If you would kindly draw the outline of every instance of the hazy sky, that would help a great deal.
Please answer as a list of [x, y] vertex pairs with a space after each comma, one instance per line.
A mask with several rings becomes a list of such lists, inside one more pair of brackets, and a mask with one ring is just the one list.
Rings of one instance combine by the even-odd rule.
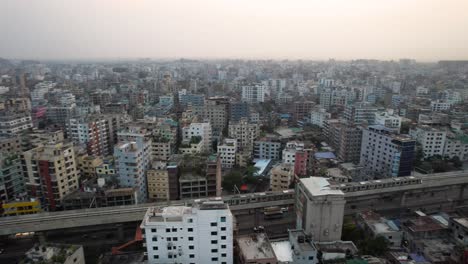
[[137, 57], [168, 58], [239, 58], [342, 59], [365, 58], [386, 59], [413, 58], [426, 61], [444, 59], [468, 59], [468, 0], [183, 0], [0, 0], [0, 57], [45, 59], [74, 58], [133, 58]]

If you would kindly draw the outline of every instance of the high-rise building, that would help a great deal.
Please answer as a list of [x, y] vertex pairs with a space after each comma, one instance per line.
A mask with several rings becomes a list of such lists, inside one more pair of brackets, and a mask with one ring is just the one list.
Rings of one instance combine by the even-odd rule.
[[75, 157], [75, 152], [72, 143], [50, 142], [42, 146], [23, 152], [22, 159], [23, 169], [23, 173], [27, 179], [26, 183], [29, 196], [40, 198], [42, 207], [47, 210], [54, 211], [61, 208], [61, 200], [68, 194], [79, 188], [79, 172], [77, 168]]
[[230, 108], [229, 105], [229, 98], [223, 97], [211, 97], [206, 100], [205, 105], [205, 117], [209, 120], [213, 133], [213, 135], [218, 136], [222, 134], [227, 128], [230, 114], [229, 113]]
[[231, 102], [230, 105], [230, 122], [236, 122], [242, 119], [243, 118], [247, 118], [247, 120], [250, 116], [249, 104], [246, 102]]
[[243, 86], [242, 87], [242, 101], [249, 103], [257, 103], [264, 102], [265, 100], [265, 86], [261, 85], [245, 85]]
[[294, 165], [290, 164], [280, 163], [271, 169], [270, 183], [270, 187], [271, 191], [281, 191], [285, 190], [290, 189], [291, 184], [294, 180], [295, 179], [294, 172]]
[[236, 139], [225, 138], [222, 143], [217, 146], [217, 152], [221, 161], [221, 164], [223, 168], [232, 168], [236, 163], [237, 141]]
[[344, 194], [341, 190], [332, 188], [326, 178], [318, 177], [301, 178], [296, 187], [296, 200], [295, 204], [297, 217], [296, 224], [296, 229], [304, 229], [305, 233], [311, 236], [311, 239], [316, 242], [331, 242], [341, 240], [342, 227], [343, 223], [345, 201]]
[[361, 149], [360, 165], [363, 166], [365, 172], [369, 179], [380, 178], [406, 176], [410, 176], [413, 168], [413, 163], [415, 156], [415, 151], [416, 141], [405, 135], [398, 135], [395, 130], [383, 126], [375, 125], [363, 130]]
[[114, 155], [116, 166], [116, 172], [118, 177], [119, 183], [121, 187], [136, 187], [138, 195], [138, 202], [144, 202], [148, 199], [146, 171], [150, 166], [151, 158], [151, 140], [148, 131], [145, 129], [129, 128], [129, 129], [118, 133], [119, 143], [114, 148]]
[[173, 206], [162, 208], [156, 208], [152, 207], [148, 209], [140, 226], [144, 233], [148, 262], [149, 263], [208, 263], [229, 264], [233, 263], [233, 218], [228, 206], [221, 201], [207, 201], [193, 207], [179, 206]]
[[337, 120], [332, 122], [327, 122], [326, 128], [327, 132], [323, 134], [325, 134], [328, 142], [332, 148], [334, 148], [339, 160], [343, 162], [348, 162], [359, 163], [360, 159], [361, 144], [362, 138], [362, 128], [353, 124], [348, 123], [343, 120]]
[[313, 108], [315, 104], [311, 101], [296, 101], [298, 102], [294, 102], [294, 106], [293, 119], [296, 121], [302, 120], [303, 118], [307, 117]]
[[254, 142], [253, 157], [256, 159], [263, 159], [280, 160], [281, 158], [281, 141], [275, 138], [262, 138], [255, 141]]
[[390, 111], [379, 112], [375, 113], [374, 124], [377, 125], [381, 125], [389, 128], [396, 129], [399, 133], [401, 126], [401, 122], [402, 118], [396, 114], [395, 114], [393, 110], [388, 110]]
[[375, 117], [375, 113], [377, 113], [378, 109], [378, 108], [370, 104], [366, 103], [354, 103], [356, 104], [352, 104], [346, 105], [344, 112], [344, 118], [349, 122], [355, 124], [360, 124], [365, 123], [370, 125], [374, 124]]
[[155, 201], [169, 201], [169, 174], [165, 162], [153, 162], [151, 169], [147, 170], [146, 174], [148, 185], [148, 199]]
[[213, 155], [208, 156], [206, 163], [206, 172], [207, 188], [208, 196], [213, 197], [213, 196], [220, 197], [222, 193], [221, 181], [222, 181], [221, 177], [222, 175], [221, 166], [222, 168], [220, 156], [218, 155], [213, 154]]
[[109, 148], [111, 138], [110, 140], [109, 124], [107, 119], [101, 118], [90, 118], [84, 117], [82, 118], [72, 118], [68, 120], [67, 125], [67, 134], [70, 139], [77, 145], [85, 146], [88, 154], [98, 156], [106, 156], [112, 153], [110, 146]]
[[229, 137], [237, 140], [239, 149], [253, 149], [254, 142], [260, 134], [260, 129], [258, 124], [249, 123], [247, 119], [243, 119], [237, 122], [229, 124]]
[[13, 152], [9, 153], [0, 153], [0, 186], [3, 186], [5, 191], [6, 197], [5, 201], [13, 200], [16, 198], [21, 198], [25, 196], [26, 189], [22, 172], [21, 161], [18, 155]]

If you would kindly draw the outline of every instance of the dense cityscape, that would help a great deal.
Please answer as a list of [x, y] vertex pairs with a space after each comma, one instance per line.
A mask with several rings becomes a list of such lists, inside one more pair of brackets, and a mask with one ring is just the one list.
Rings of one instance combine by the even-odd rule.
[[[408, 59], [396, 61], [359, 60], [347, 61], [264, 61], [224, 60], [214, 61], [181, 59], [169, 61], [145, 59], [115, 62], [65, 62], [13, 61], [1, 59], [1, 175], [2, 218], [0, 222], [5, 258], [10, 257], [8, 249], [24, 243], [32, 249], [10, 253], [13, 258], [22, 256], [25, 263], [72, 256], [84, 262], [85, 256], [93, 263], [234, 263], [296, 263], [365, 263], [411, 263], [460, 263], [464, 259], [468, 218], [464, 205], [468, 194], [464, 191], [468, 178], [464, 172], [468, 158], [468, 79], [468, 61], [441, 61], [437, 63], [421, 63]], [[100, 240], [98, 248], [91, 242]], [[54, 221], [41, 220], [43, 215]], [[110, 230], [103, 235], [97, 230]], [[61, 232], [70, 232], [69, 239]]]
[[468, 264], [468, 33], [467, 0], [293, 0], [77, 0], [0, 0], [0, 159], [0, 264]]

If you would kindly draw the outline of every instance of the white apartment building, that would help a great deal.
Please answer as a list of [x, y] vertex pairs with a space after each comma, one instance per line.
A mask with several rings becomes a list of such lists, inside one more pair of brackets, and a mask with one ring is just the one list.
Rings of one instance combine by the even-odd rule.
[[255, 103], [264, 102], [265, 100], [265, 94], [266, 90], [265, 86], [261, 85], [244, 85], [246, 86], [242, 86], [242, 101], [250, 103]]
[[286, 164], [294, 164], [295, 162], [295, 156], [297, 151], [303, 151], [305, 146], [303, 142], [290, 141], [292, 142], [288, 142], [282, 152], [282, 162]]
[[102, 156], [106, 156], [112, 153], [109, 147], [110, 142], [110, 134], [108, 120], [103, 118], [104, 119], [96, 118], [97, 119], [89, 118], [73, 118], [69, 119], [66, 127], [68, 136], [76, 145], [82, 145], [86, 148], [88, 155]]
[[281, 143], [278, 139], [270, 138], [263, 138], [258, 140], [257, 139], [254, 143], [253, 156], [255, 159], [264, 159], [279, 160], [281, 156]]
[[316, 125], [322, 128], [323, 128], [324, 123], [326, 120], [331, 118], [331, 114], [326, 111], [327, 110], [323, 108], [319, 108], [319, 109], [312, 110], [310, 114], [310, 123], [314, 125]]
[[281, 94], [285, 91], [286, 87], [287, 84], [286, 79], [270, 79], [262, 81], [262, 85], [266, 87], [270, 92], [270, 94], [275, 95]]
[[260, 129], [258, 124], [249, 123], [246, 119], [242, 119], [238, 122], [232, 123], [229, 124], [229, 137], [238, 140], [238, 147], [241, 149], [252, 149], [255, 139], [257, 139], [260, 134]]
[[438, 112], [450, 110], [451, 106], [452, 108], [452, 103], [444, 101], [436, 100], [438, 101], [431, 101], [431, 111], [434, 112]]
[[232, 168], [236, 163], [237, 142], [237, 140], [236, 139], [232, 139], [226, 138], [221, 144], [217, 146], [217, 151], [220, 158], [222, 167], [225, 168]]
[[166, 263], [207, 264], [211, 263], [222, 264], [233, 264], [233, 218], [229, 207], [221, 201], [206, 201], [193, 207], [179, 206], [172, 206], [163, 208], [149, 207], [140, 226], [144, 233], [148, 263], [152, 264], [161, 263]]
[[211, 149], [212, 135], [212, 131], [210, 123], [206, 122], [208, 123], [191, 123], [191, 124], [187, 126], [182, 128], [182, 136], [184, 141], [190, 141], [190, 139], [194, 136], [201, 136], [204, 148], [205, 151], [209, 151]]
[[425, 158], [437, 155], [444, 156], [444, 149], [447, 133], [445, 130], [438, 130], [434, 128], [427, 126], [419, 126], [414, 129], [410, 129], [409, 134], [411, 137], [421, 144], [423, 152]]
[[380, 125], [400, 131], [401, 127], [401, 122], [402, 118], [396, 114], [394, 112], [391, 108], [390, 110], [382, 112], [378, 112], [374, 114], [374, 124], [376, 125]]
[[33, 127], [32, 120], [32, 119], [30, 115], [26, 113], [22, 114], [21, 113], [17, 114], [11, 113], [5, 113], [1, 115], [0, 116], [0, 133], [5, 134], [17, 134], [25, 130], [29, 129]]

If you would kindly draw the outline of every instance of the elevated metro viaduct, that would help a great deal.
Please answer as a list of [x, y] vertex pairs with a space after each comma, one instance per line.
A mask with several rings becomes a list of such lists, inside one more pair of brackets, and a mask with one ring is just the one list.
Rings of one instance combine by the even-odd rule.
[[[357, 182], [334, 185], [330, 187], [342, 189], [345, 194], [346, 203], [345, 214], [352, 214], [371, 209], [379, 211], [405, 210], [409, 209], [422, 210], [428, 212], [443, 210], [451, 211], [468, 201], [468, 191], [464, 191], [468, 183], [468, 171], [434, 174], [415, 177], [414, 176], [364, 182]], [[101, 225], [106, 225], [141, 221], [148, 207], [153, 206], [184, 205], [191, 205], [198, 200], [180, 200], [175, 201], [124, 206], [86, 209], [55, 212], [46, 212], [37, 214], [0, 218], [0, 235], [6, 235], [24, 232], [33, 232]], [[234, 215], [249, 214], [253, 212], [257, 213], [263, 208], [271, 206], [293, 206], [295, 199], [294, 190], [288, 190], [281, 192], [254, 193], [250, 194], [225, 196], [217, 199], [222, 199], [229, 204]]]

